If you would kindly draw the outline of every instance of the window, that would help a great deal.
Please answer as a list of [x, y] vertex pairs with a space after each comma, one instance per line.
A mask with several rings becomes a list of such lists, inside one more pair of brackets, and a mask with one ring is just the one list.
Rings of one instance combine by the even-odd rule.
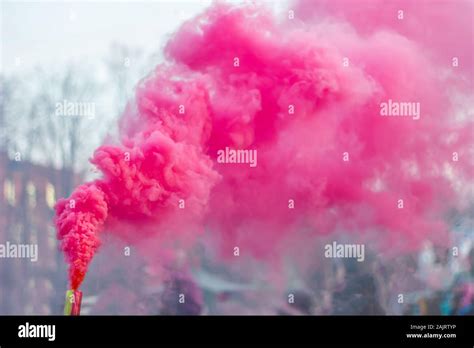
[[36, 205], [36, 189], [33, 183], [34, 182], [29, 181], [27, 184], [26, 188], [28, 204], [31, 208], [34, 208]]
[[49, 208], [53, 209], [55, 204], [55, 190], [54, 186], [50, 183], [48, 182], [46, 185], [45, 197], [46, 201], [47, 204]]
[[4, 183], [4, 195], [5, 199], [10, 205], [14, 206], [15, 204], [15, 188], [14, 184], [11, 180], [7, 179]]
[[23, 225], [17, 223], [12, 226], [12, 233], [11, 237], [14, 243], [20, 243], [22, 242], [23, 234]]
[[48, 226], [48, 243], [49, 247], [51, 250], [55, 250], [57, 247], [56, 231], [54, 227], [52, 226]]

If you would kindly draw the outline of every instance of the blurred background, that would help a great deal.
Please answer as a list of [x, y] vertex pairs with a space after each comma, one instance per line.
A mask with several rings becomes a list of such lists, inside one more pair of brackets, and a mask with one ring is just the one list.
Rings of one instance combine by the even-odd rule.
[[[53, 208], [57, 198], [68, 196], [75, 185], [95, 176], [87, 159], [107, 135], [114, 135], [118, 119], [137, 82], [162, 60], [160, 52], [169, 35], [186, 19], [203, 10], [210, 2], [135, 2], [1, 1], [0, 106], [0, 174], [2, 199], [0, 204], [0, 241], [15, 243], [38, 243], [39, 257], [36, 263], [23, 259], [0, 259], [0, 314], [56, 314], [62, 312], [63, 292], [67, 285], [65, 263], [58, 249], [53, 222]], [[64, 105], [71, 103], [87, 103], [90, 113], [56, 113], [58, 103]]]
[[[99, 144], [116, 133], [117, 120], [138, 81], [164, 60], [160, 52], [169, 37], [182, 23], [205, 9], [211, 1], [90, 2], [48, 1], [1, 1], [0, 140], [0, 242], [37, 244], [39, 249], [38, 263], [23, 259], [0, 258], [0, 314], [62, 314], [68, 272], [58, 247], [53, 222], [53, 208], [57, 199], [68, 196], [75, 185], [96, 176], [87, 160]], [[459, 246], [459, 254], [454, 256], [451, 249], [437, 249], [427, 245], [421, 253], [401, 256], [394, 262], [386, 265], [372, 255], [367, 255], [365, 265], [337, 260], [314, 259], [313, 267], [304, 270], [288, 269], [292, 281], [280, 289], [270, 288], [235, 267], [215, 264], [207, 253], [197, 248], [195, 257], [200, 258], [200, 268], [193, 270], [178, 270], [166, 281], [153, 274], [146, 261], [134, 252], [124, 257], [125, 245], [105, 234], [102, 248], [94, 260], [84, 283], [83, 314], [474, 314], [474, 281], [473, 216], [452, 218], [453, 238]], [[65, 106], [69, 103], [86, 103], [90, 108], [88, 113], [58, 113], [58, 104]], [[176, 293], [187, 293], [186, 306], [179, 306], [173, 299]]]

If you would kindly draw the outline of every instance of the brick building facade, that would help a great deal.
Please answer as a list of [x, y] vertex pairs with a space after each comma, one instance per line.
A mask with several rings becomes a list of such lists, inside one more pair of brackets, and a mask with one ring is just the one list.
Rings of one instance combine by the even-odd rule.
[[58, 248], [55, 229], [53, 225], [54, 207], [57, 198], [67, 196], [78, 179], [71, 170], [59, 170], [49, 167], [38, 165], [22, 160], [12, 160], [4, 153], [0, 153], [0, 243], [29, 244], [36, 244], [38, 248], [38, 258], [36, 262], [22, 258], [0, 258], [0, 314], [60, 314], [62, 310], [64, 295], [63, 291], [67, 285], [66, 272], [63, 257]]

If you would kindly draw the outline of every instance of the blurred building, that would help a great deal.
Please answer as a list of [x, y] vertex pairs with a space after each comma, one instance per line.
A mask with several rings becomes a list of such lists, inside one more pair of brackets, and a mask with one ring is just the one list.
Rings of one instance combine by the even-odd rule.
[[54, 206], [57, 198], [68, 196], [74, 184], [79, 178], [72, 171], [64, 169], [60, 170], [31, 163], [20, 159], [12, 160], [5, 152], [0, 152], [0, 183], [1, 187], [0, 208], [0, 244], [36, 244], [38, 249], [38, 258], [36, 262], [23, 258], [0, 258], [0, 314], [61, 314], [64, 301], [64, 290], [67, 284], [66, 273], [62, 255], [59, 251], [53, 224]]

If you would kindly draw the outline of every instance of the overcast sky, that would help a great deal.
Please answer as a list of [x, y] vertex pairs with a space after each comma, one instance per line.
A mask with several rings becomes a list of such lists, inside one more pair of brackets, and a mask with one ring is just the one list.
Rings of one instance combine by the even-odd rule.
[[71, 62], [91, 62], [103, 58], [113, 42], [142, 48], [148, 52], [154, 52], [162, 48], [170, 34], [174, 32], [183, 21], [201, 12], [212, 3], [208, 0], [194, 1], [136, 1], [132, 2], [102, 1], [75, 2], [67, 1], [9, 1], [1, 0], [1, 17], [2, 69], [7, 74], [13, 73], [19, 69], [23, 70], [36, 66], [56, 66]]
[[[103, 58], [113, 42], [142, 49], [147, 53], [159, 52], [169, 37], [184, 21], [202, 12], [212, 4], [212, 0], [86, 0], [81, 1], [55, 0], [37, 0], [33, 1], [17, 0], [0, 0], [1, 25], [0, 40], [1, 57], [0, 68], [6, 75], [37, 66], [50, 67], [60, 67], [70, 62], [79, 63], [86, 62], [93, 63]], [[287, 7], [287, 0], [261, 0], [277, 11]], [[247, 2], [244, 0], [227, 0], [227, 2], [238, 3]]]

